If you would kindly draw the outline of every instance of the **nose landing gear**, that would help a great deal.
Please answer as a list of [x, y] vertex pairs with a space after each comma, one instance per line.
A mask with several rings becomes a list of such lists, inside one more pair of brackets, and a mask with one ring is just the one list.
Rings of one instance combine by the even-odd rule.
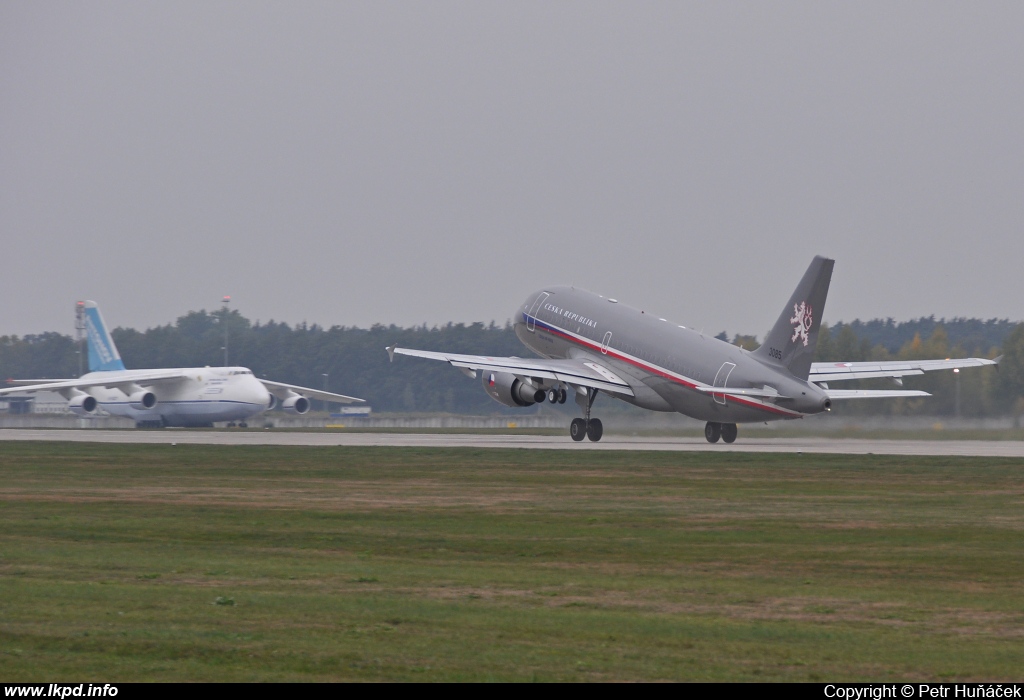
[[726, 423], [708, 422], [705, 427], [705, 437], [708, 442], [713, 444], [718, 442], [721, 439], [728, 444], [735, 442], [738, 432], [736, 424], [732, 423]]

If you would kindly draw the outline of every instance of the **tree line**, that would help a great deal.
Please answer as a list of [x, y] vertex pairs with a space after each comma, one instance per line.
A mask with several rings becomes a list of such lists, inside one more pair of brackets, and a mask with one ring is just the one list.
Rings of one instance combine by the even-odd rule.
[[[407, 327], [376, 325], [369, 328], [252, 322], [236, 310], [193, 311], [168, 324], [141, 331], [117, 327], [111, 333], [127, 367], [134, 369], [222, 365], [226, 329], [230, 364], [248, 367], [259, 377], [362, 397], [377, 411], [475, 413], [516, 413], [488, 399], [477, 381], [471, 381], [443, 363], [398, 358], [391, 364], [384, 347], [390, 345], [473, 354], [528, 355], [509, 324], [481, 323]], [[848, 413], [947, 415], [985, 416], [1024, 412], [1024, 325], [1003, 320], [939, 319], [933, 317], [898, 323], [891, 319], [821, 325], [816, 355], [816, 361], [847, 361], [1004, 356], [998, 372], [986, 369], [931, 373], [905, 379], [905, 386], [932, 392], [932, 398], [843, 402], [838, 411]], [[53, 378], [78, 376], [78, 347], [72, 337], [54, 332], [23, 336], [0, 336], [0, 374], [13, 378]], [[730, 339], [723, 331], [718, 337], [750, 349], [757, 348], [757, 337], [737, 334]], [[893, 388], [891, 380], [871, 380], [860, 383], [863, 388]], [[856, 382], [843, 382], [843, 388], [857, 388]]]

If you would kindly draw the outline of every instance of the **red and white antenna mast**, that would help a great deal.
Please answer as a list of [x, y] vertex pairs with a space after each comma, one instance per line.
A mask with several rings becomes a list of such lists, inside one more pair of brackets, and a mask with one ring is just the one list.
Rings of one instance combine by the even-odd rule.
[[75, 307], [76, 354], [78, 355], [78, 375], [80, 378], [83, 374], [83, 347], [84, 343], [86, 326], [85, 319], [85, 307], [83, 301], [77, 301]]

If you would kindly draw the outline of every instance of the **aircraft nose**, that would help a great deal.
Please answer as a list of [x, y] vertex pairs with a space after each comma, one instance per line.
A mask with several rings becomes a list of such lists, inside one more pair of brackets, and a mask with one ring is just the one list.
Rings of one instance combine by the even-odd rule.
[[265, 409], [270, 407], [272, 403], [271, 395], [264, 385], [255, 379], [250, 387], [250, 396], [249, 400], [254, 404], [263, 406]]

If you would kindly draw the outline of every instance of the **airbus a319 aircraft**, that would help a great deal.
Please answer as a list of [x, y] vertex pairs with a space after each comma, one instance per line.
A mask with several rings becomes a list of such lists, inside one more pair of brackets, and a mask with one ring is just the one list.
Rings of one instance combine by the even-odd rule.
[[68, 410], [80, 416], [93, 416], [101, 409], [112, 415], [135, 419], [137, 427], [208, 427], [217, 422], [239, 423], [244, 428], [248, 419], [277, 406], [291, 414], [305, 414], [310, 408], [309, 398], [340, 403], [362, 402], [363, 399], [260, 379], [246, 367], [204, 367], [144, 370], [127, 370], [109, 333], [95, 302], [87, 300], [84, 304], [90, 372], [77, 379], [39, 380], [7, 380], [19, 387], [0, 390], [0, 395], [23, 392], [56, 391], [68, 400]]
[[603, 431], [601, 420], [591, 417], [591, 409], [599, 392], [652, 411], [677, 412], [706, 422], [705, 437], [710, 443], [736, 441], [738, 423], [793, 419], [829, 411], [834, 400], [929, 396], [920, 390], [846, 390], [830, 388], [829, 383], [864, 378], [891, 378], [902, 387], [902, 378], [930, 371], [997, 364], [998, 360], [976, 358], [909, 361], [812, 363], [834, 261], [816, 256], [763, 343], [755, 352], [746, 350], [596, 294], [566, 286], [551, 287], [530, 296], [515, 315], [514, 330], [521, 341], [541, 359], [475, 356], [387, 347], [392, 360], [396, 354], [446, 361], [473, 378], [481, 371], [484, 390], [497, 402], [512, 407], [526, 407], [546, 400], [563, 404], [571, 391], [584, 416], [570, 422], [571, 439], [600, 441]]

